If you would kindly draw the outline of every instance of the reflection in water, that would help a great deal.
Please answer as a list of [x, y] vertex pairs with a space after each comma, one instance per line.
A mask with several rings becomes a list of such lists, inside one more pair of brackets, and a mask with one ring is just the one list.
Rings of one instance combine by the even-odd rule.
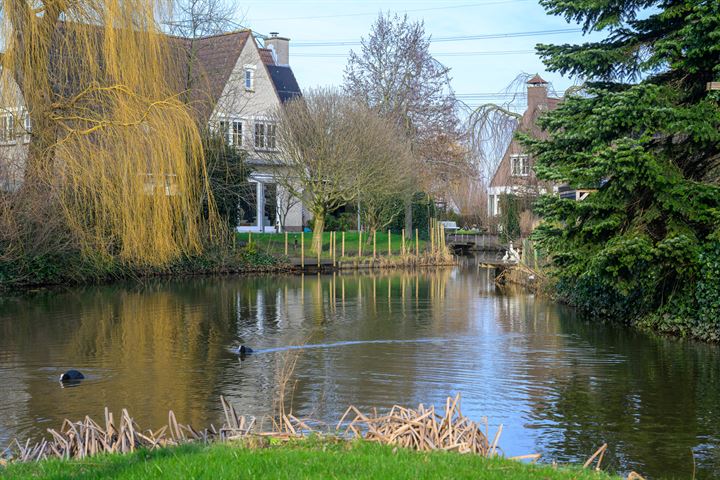
[[[145, 429], [166, 423], [168, 409], [173, 409], [181, 422], [202, 426], [221, 421], [219, 395], [226, 395], [241, 413], [260, 416], [270, 413], [280, 367], [291, 347], [300, 346], [294, 374], [292, 406], [296, 414], [332, 424], [351, 403], [363, 410], [388, 408], [395, 404], [442, 403], [446, 396], [462, 392], [464, 413], [477, 420], [486, 415], [493, 425], [505, 424], [501, 443], [508, 455], [541, 452], [547, 460], [582, 461], [605, 441], [611, 445], [610, 463], [618, 471], [634, 469], [654, 477], [690, 477], [692, 470], [691, 448], [699, 468], [698, 478], [711, 478], [720, 465], [717, 449], [720, 432], [720, 353], [717, 347], [652, 337], [575, 318], [573, 312], [520, 291], [495, 289], [491, 271], [471, 267], [419, 273], [343, 274], [319, 276], [189, 279], [39, 293], [28, 297], [0, 299], [0, 446], [14, 437], [40, 436], [66, 418], [100, 417], [105, 406], [117, 411], [126, 406]], [[88, 377], [78, 388], [62, 389], [56, 379], [68, 368], [78, 368]], [[241, 343], [260, 351], [241, 362], [231, 349]]]

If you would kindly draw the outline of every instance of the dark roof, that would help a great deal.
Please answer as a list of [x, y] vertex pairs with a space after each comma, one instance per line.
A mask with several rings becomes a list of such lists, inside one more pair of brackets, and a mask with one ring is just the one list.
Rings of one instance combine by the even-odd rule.
[[267, 65], [268, 71], [270, 75], [281, 102], [285, 103], [286, 102], [301, 95], [301, 90], [290, 67], [286, 66], [272, 65]]

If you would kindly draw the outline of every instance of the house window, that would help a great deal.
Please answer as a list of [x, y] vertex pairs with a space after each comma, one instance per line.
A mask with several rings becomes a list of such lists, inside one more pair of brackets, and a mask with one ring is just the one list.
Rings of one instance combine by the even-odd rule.
[[255, 149], [272, 150], [276, 150], [276, 125], [271, 123], [255, 123]]
[[5, 114], [0, 117], [0, 141], [5, 143], [12, 142], [16, 141], [15, 134], [15, 122], [13, 114]]
[[31, 127], [31, 120], [29, 112], [25, 112], [24, 115], [24, 139], [25, 143], [30, 141]]
[[265, 149], [265, 124], [259, 123], [255, 123], [255, 148], [261, 149]]
[[231, 139], [229, 131], [229, 122], [224, 120], [220, 120], [218, 124], [218, 133], [224, 138], [226, 143], [230, 145]]
[[250, 68], [246, 68], [244, 72], [244, 79], [245, 89], [249, 91], [253, 90], [254, 86], [254, 70]]
[[510, 159], [511, 161], [511, 175], [516, 177], [520, 177], [529, 176], [530, 170], [529, 159], [528, 155], [511, 155]]
[[243, 144], [243, 128], [242, 121], [236, 120], [232, 122], [231, 144], [240, 148]]

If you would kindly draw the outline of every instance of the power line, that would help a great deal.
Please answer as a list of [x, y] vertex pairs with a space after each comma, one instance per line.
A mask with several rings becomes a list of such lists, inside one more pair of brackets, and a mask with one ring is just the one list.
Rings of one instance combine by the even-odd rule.
[[[474, 35], [453, 36], [441, 37], [431, 37], [431, 43], [466, 41], [524, 37], [576, 33], [582, 32], [581, 28], [566, 28], [560, 29], [533, 31], [501, 33]], [[361, 45], [361, 41], [355, 41], [299, 41], [293, 42], [293, 47], [323, 47], [346, 46], [356, 46]]]
[[[476, 56], [508, 55], [523, 54], [527, 54], [534, 53], [534, 50], [507, 50], [505, 51], [482, 51], [460, 52], [440, 52], [431, 54], [434, 57], [453, 57]], [[320, 58], [346, 58], [350, 53], [295, 53], [293, 57]]]
[[[410, 13], [431, 11], [455, 9], [470, 8], [503, 4], [526, 2], [530, 0], [500, 0], [480, 3], [467, 4], [438, 7], [431, 7], [416, 9], [399, 10], [398, 13]], [[282, 21], [305, 20], [351, 17], [372, 16], [377, 16], [379, 11], [374, 12], [352, 13], [310, 16], [292, 17], [281, 18], [283, 17], [253, 19], [253, 21]]]

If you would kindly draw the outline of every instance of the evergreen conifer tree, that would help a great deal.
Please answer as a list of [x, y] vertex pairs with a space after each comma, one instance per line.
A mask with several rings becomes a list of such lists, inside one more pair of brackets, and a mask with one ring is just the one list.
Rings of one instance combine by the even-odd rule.
[[538, 45], [538, 50], [549, 70], [586, 79], [584, 89], [566, 98], [559, 109], [544, 116], [540, 125], [550, 133], [547, 140], [524, 139], [535, 156], [539, 178], [595, 190], [586, 200], [577, 202], [556, 197], [543, 197], [538, 207], [546, 222], [536, 231], [536, 239], [551, 256], [559, 294], [595, 317], [612, 317], [633, 324], [711, 340], [720, 340], [720, 90], [712, 90], [707, 83], [720, 80], [720, 3], [716, 0], [541, 0], [549, 13], [580, 23], [586, 33], [607, 31], [606, 39], [579, 45]]

